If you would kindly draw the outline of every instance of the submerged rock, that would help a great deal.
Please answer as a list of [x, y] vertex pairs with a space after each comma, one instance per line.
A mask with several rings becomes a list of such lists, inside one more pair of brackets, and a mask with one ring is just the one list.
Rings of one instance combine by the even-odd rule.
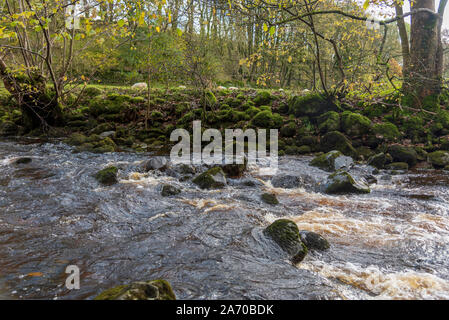
[[355, 193], [357, 194], [370, 193], [369, 187], [363, 182], [359, 182], [354, 179], [348, 172], [341, 170], [337, 171], [329, 176], [324, 186], [324, 192], [328, 194], [346, 194]]
[[179, 194], [181, 191], [180, 189], [168, 184], [164, 184], [161, 191], [161, 195], [165, 197], [172, 196]]
[[325, 238], [318, 234], [310, 231], [308, 231], [302, 230], [304, 231], [300, 231], [300, 237], [302, 241], [306, 246], [309, 250], [326, 250], [330, 248], [330, 244], [329, 243]]
[[264, 234], [271, 238], [275, 242], [286, 252], [290, 255], [293, 263], [298, 263], [302, 261], [306, 256], [308, 251], [306, 246], [301, 240], [298, 227], [293, 221], [286, 219], [279, 219], [274, 222], [264, 230]]
[[268, 204], [275, 205], [279, 204], [279, 202], [275, 195], [270, 193], [263, 193], [261, 196], [261, 198], [264, 202]]
[[272, 178], [271, 182], [273, 187], [278, 188], [290, 189], [297, 188], [301, 185], [301, 181], [300, 177], [291, 175], [280, 175]]
[[155, 157], [149, 160], [144, 163], [144, 168], [146, 172], [150, 171], [151, 170], [155, 170], [164, 171], [168, 166], [168, 162], [166, 158], [162, 157]]
[[118, 182], [117, 178], [117, 174], [118, 170], [117, 167], [111, 166], [106, 168], [99, 171], [95, 176], [96, 180], [102, 184], [107, 185], [112, 185]]
[[98, 295], [94, 300], [176, 300], [176, 297], [171, 286], [168, 281], [159, 279], [160, 280], [155, 280], [143, 282], [135, 282], [131, 284], [118, 286], [107, 290]]
[[223, 188], [227, 183], [226, 179], [225, 174], [221, 168], [219, 167], [214, 167], [201, 174], [192, 180], [192, 182], [199, 186], [200, 188], [205, 189], [214, 189]]
[[449, 165], [449, 152], [445, 151], [436, 151], [434, 152], [429, 154], [428, 157], [429, 160], [435, 168], [443, 168]]
[[333, 171], [338, 170], [344, 168], [348, 169], [353, 165], [353, 160], [351, 157], [345, 156], [339, 151], [334, 150], [325, 154], [318, 156], [311, 161], [310, 165], [314, 166], [327, 171]]
[[32, 162], [32, 158], [26, 157], [22, 157], [24, 158], [19, 158], [14, 161], [15, 164], [27, 164]]

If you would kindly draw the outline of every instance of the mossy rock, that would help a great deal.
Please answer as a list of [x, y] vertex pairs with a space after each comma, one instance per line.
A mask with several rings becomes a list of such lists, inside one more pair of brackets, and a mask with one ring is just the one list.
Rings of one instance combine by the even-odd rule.
[[160, 279], [143, 282], [137, 282], [127, 285], [123, 285], [112, 288], [105, 291], [99, 295], [93, 300], [176, 300], [176, 297], [170, 284], [165, 280]]
[[298, 147], [297, 152], [297, 153], [301, 155], [306, 154], [310, 154], [312, 151], [311, 147], [306, 145], [305, 145]]
[[315, 117], [323, 114], [329, 111], [338, 111], [338, 107], [335, 102], [333, 98], [327, 98], [319, 94], [312, 94], [304, 96], [295, 96], [290, 99], [288, 103], [290, 108], [289, 112], [297, 117], [301, 117], [306, 116]]
[[393, 170], [406, 171], [409, 169], [409, 165], [405, 162], [393, 162], [395, 163], [388, 164], [385, 168], [389, 170]]
[[317, 120], [318, 125], [318, 129], [322, 134], [333, 131], [339, 131], [340, 129], [340, 116], [337, 112], [333, 111], [330, 111], [320, 116]]
[[217, 99], [213, 92], [209, 90], [204, 91], [204, 95], [201, 102], [203, 106], [212, 107], [216, 105], [217, 103]]
[[394, 162], [404, 162], [408, 163], [409, 167], [412, 167], [416, 165], [418, 156], [416, 152], [413, 148], [399, 145], [393, 145], [388, 148], [388, 152], [392, 157]]
[[427, 155], [429, 160], [435, 168], [443, 168], [449, 165], [449, 152], [445, 151], [436, 151]]
[[100, 134], [104, 132], [111, 131], [115, 131], [115, 124], [111, 123], [101, 123], [103, 124], [99, 124], [98, 126], [91, 130], [91, 133], [94, 134]]
[[84, 89], [83, 94], [88, 97], [91, 98], [98, 96], [104, 93], [103, 92], [101, 89], [100, 89], [96, 87], [88, 87]]
[[232, 178], [237, 178], [242, 176], [246, 170], [247, 168], [247, 161], [245, 157], [244, 162], [245, 163], [236, 163], [226, 164], [221, 167], [226, 176]]
[[255, 115], [251, 121], [252, 124], [257, 127], [262, 128], [270, 129], [279, 128], [283, 125], [283, 120], [282, 116], [276, 113], [273, 114], [271, 111], [266, 110], [260, 112]]
[[20, 129], [18, 125], [11, 121], [5, 120], [7, 121], [3, 121], [0, 125], [0, 136], [13, 136], [18, 134]]
[[280, 131], [281, 135], [284, 137], [293, 137], [296, 135], [297, 131], [297, 127], [296, 123], [292, 122], [289, 122], [289, 123], [282, 127]]
[[396, 125], [393, 124], [389, 122], [384, 122], [386, 123], [381, 123], [373, 125], [373, 132], [385, 140], [391, 142], [398, 140], [401, 136], [401, 135]]
[[374, 155], [369, 158], [367, 163], [372, 166], [378, 169], [383, 169], [388, 162], [388, 160], [387, 156], [383, 153], [379, 153], [375, 155]]
[[328, 194], [361, 194], [370, 193], [369, 187], [363, 183], [356, 181], [347, 171], [339, 170], [329, 176], [324, 186], [324, 192]]
[[279, 202], [275, 194], [268, 193], [264, 193], [261, 195], [261, 199], [266, 203], [271, 205], [275, 205], [279, 204]]
[[293, 263], [298, 263], [302, 261], [306, 256], [308, 251], [305, 245], [301, 240], [298, 227], [293, 221], [286, 219], [279, 219], [274, 222], [270, 225], [264, 230], [264, 234], [269, 237], [275, 242], [286, 252], [290, 255]]
[[117, 176], [118, 168], [114, 166], [110, 166], [97, 172], [95, 176], [96, 180], [102, 184], [107, 185], [112, 185], [118, 182]]
[[358, 156], [359, 159], [361, 159], [365, 160], [370, 158], [374, 153], [374, 151], [370, 148], [366, 146], [361, 146], [356, 149]]
[[321, 150], [324, 152], [328, 152], [333, 150], [337, 150], [341, 152], [345, 155], [350, 156], [357, 159], [357, 153], [350, 140], [340, 132], [336, 131], [332, 131], [324, 135], [321, 140]]
[[352, 158], [345, 156], [339, 151], [334, 150], [325, 154], [317, 156], [311, 161], [310, 166], [314, 166], [326, 171], [334, 171], [343, 168], [349, 168], [353, 163]]
[[421, 142], [425, 142], [423, 141], [427, 139], [427, 129], [425, 129], [424, 124], [425, 123], [422, 117], [416, 116], [412, 116], [403, 120], [403, 124], [401, 128], [406, 134], [408, 138], [410, 138], [414, 143]]
[[225, 187], [227, 183], [226, 181], [225, 174], [221, 168], [219, 167], [214, 167], [201, 174], [192, 180], [193, 183], [197, 185], [202, 189], [217, 189]]
[[64, 140], [64, 142], [70, 145], [77, 146], [81, 145], [87, 142], [88, 141], [88, 137], [82, 134], [78, 133], [72, 133], [68, 139]]
[[355, 137], [359, 137], [369, 133], [372, 127], [372, 124], [370, 119], [358, 113], [354, 113], [349, 111], [344, 111], [341, 116], [341, 127], [343, 132], [350, 136]]
[[269, 91], [261, 91], [257, 93], [253, 100], [254, 104], [257, 106], [267, 105], [271, 103], [272, 97]]

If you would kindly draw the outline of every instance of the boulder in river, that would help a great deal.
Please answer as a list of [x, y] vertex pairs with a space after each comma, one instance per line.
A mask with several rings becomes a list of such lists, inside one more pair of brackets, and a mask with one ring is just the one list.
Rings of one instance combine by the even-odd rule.
[[332, 131], [325, 134], [321, 140], [320, 146], [323, 152], [328, 152], [333, 150], [337, 150], [341, 152], [345, 155], [355, 158], [357, 157], [357, 152], [348, 138], [339, 131]]
[[303, 231], [300, 231], [300, 237], [302, 241], [306, 246], [309, 250], [326, 250], [330, 248], [330, 244], [329, 243], [325, 238], [318, 234], [310, 231], [301, 230]]
[[369, 187], [363, 182], [356, 181], [349, 173], [343, 170], [339, 170], [329, 176], [324, 186], [324, 192], [328, 194], [349, 194], [353, 193], [357, 194], [370, 193]]
[[323, 170], [329, 171], [333, 171], [345, 168], [348, 169], [353, 165], [353, 161], [352, 157], [344, 156], [340, 151], [334, 150], [325, 154], [318, 156], [311, 161], [310, 165], [317, 167]]
[[290, 189], [297, 188], [301, 185], [301, 181], [300, 177], [291, 175], [279, 175], [274, 177], [273, 177], [271, 181], [273, 187], [278, 188]]
[[386, 169], [391, 170], [406, 171], [410, 168], [409, 167], [408, 163], [404, 162], [393, 162], [395, 163], [388, 164], [386, 167]]
[[301, 240], [298, 227], [293, 221], [286, 219], [279, 219], [274, 222], [270, 225], [264, 230], [264, 234], [269, 237], [275, 242], [286, 252], [291, 256], [293, 263], [298, 263], [302, 261], [306, 256], [308, 251], [306, 246]]
[[435, 168], [443, 168], [449, 165], [449, 152], [445, 151], [436, 151], [427, 155], [429, 160]]
[[165, 197], [173, 196], [178, 194], [182, 191], [178, 188], [168, 184], [164, 184], [161, 191], [161, 195]]
[[146, 172], [150, 171], [151, 170], [155, 170], [164, 171], [168, 166], [168, 162], [166, 158], [164, 157], [154, 157], [144, 163], [144, 168]]
[[275, 194], [269, 193], [263, 193], [261, 196], [261, 198], [264, 202], [268, 204], [275, 205], [279, 204], [279, 203], [278, 199], [277, 199]]
[[102, 184], [107, 185], [112, 185], [118, 182], [117, 177], [118, 168], [114, 166], [111, 166], [106, 168], [99, 171], [95, 176], [96, 180]]
[[216, 189], [223, 188], [227, 183], [226, 179], [225, 174], [221, 168], [219, 167], [214, 167], [202, 173], [192, 180], [192, 182], [199, 186], [200, 188], [205, 189]]
[[385, 165], [389, 163], [391, 159], [385, 154], [383, 153], [379, 153], [372, 156], [368, 159], [368, 165], [372, 166], [378, 169], [382, 169], [386, 166]]
[[160, 279], [156, 280], [141, 282], [135, 282], [128, 285], [121, 285], [107, 290], [98, 295], [94, 300], [176, 300], [176, 297], [170, 284], [170, 283], [165, 280]]

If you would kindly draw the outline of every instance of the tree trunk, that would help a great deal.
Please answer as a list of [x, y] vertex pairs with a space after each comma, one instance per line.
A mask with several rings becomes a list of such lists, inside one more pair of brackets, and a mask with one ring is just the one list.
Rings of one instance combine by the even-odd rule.
[[[429, 12], [418, 12], [412, 16], [411, 31], [410, 60], [409, 78], [405, 79], [404, 86], [405, 92], [412, 95], [416, 104], [421, 105], [425, 97], [439, 94], [441, 90], [442, 80], [440, 76], [442, 65], [442, 59], [438, 59], [438, 54], [441, 43], [441, 39], [439, 36], [439, 21], [438, 14], [433, 14]], [[434, 0], [416, 0], [413, 9], [419, 9], [423, 8], [435, 11], [435, 5]]]
[[38, 128], [46, 128], [49, 126], [55, 126], [63, 124], [63, 119], [61, 107], [56, 96], [47, 91], [45, 79], [40, 75], [32, 75], [28, 77], [16, 77], [10, 73], [4, 60], [0, 57], [0, 77], [9, 93], [15, 98], [22, 111], [23, 117], [23, 124], [27, 130], [32, 130]]

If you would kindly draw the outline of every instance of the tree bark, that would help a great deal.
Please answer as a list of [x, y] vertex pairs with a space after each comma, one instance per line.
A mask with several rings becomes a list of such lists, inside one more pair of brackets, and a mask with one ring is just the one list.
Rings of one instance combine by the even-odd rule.
[[[409, 78], [404, 83], [404, 88], [406, 93], [410, 94], [414, 97], [415, 103], [420, 104], [425, 97], [440, 94], [442, 82], [439, 71], [442, 67], [442, 61], [438, 57], [439, 48], [441, 45], [441, 39], [439, 35], [439, 31], [440, 19], [437, 13], [433, 14], [429, 12], [419, 12], [412, 15], [411, 32], [410, 55], [410, 61]], [[413, 9], [425, 8], [434, 11], [435, 7], [434, 0], [416, 0]]]

